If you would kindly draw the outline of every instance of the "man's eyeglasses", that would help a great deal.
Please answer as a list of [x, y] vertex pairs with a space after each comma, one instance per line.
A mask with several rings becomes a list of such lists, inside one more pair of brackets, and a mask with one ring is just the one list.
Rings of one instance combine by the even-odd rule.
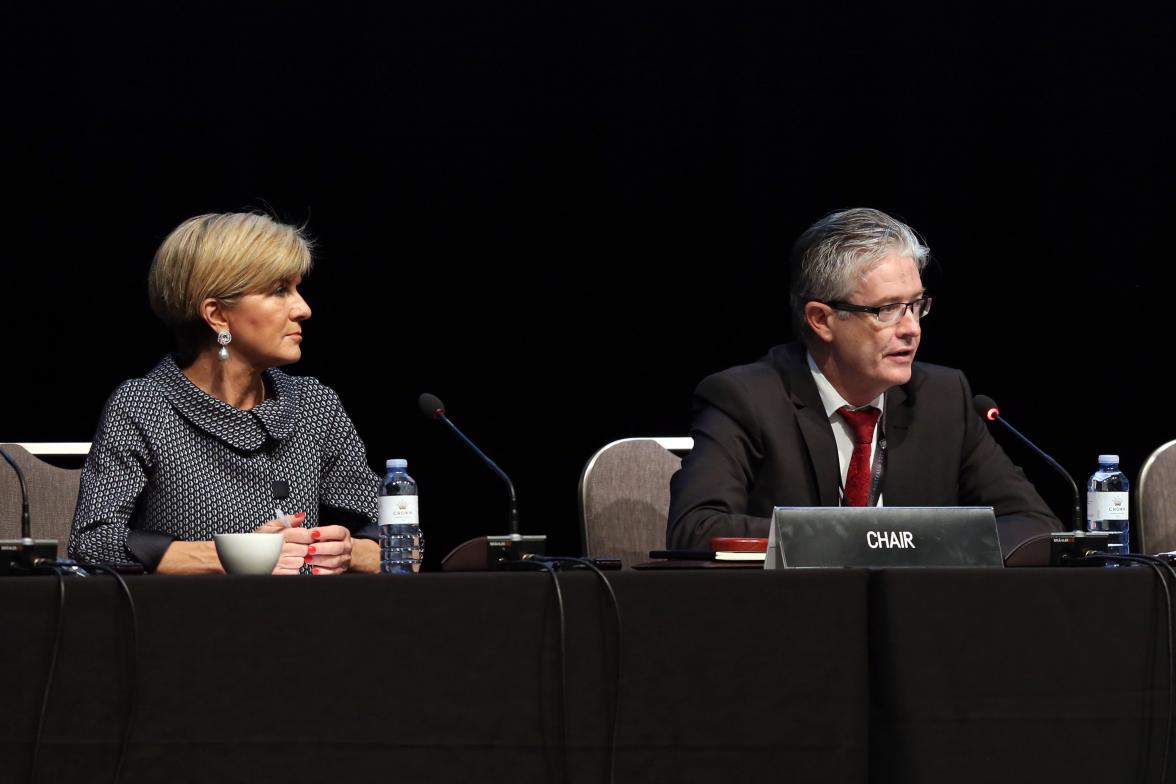
[[892, 324], [901, 320], [909, 309], [918, 321], [930, 313], [932, 297], [924, 297], [910, 302], [889, 303], [878, 307], [859, 305], [838, 301], [829, 301], [821, 303], [836, 310], [851, 312], [859, 312], [872, 314], [880, 324]]

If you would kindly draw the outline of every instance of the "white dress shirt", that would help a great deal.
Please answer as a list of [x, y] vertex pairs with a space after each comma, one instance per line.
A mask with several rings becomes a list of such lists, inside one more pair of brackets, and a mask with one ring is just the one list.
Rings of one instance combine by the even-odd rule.
[[[883, 420], [885, 394], [880, 395], [866, 406], [852, 406], [840, 395], [818, 367], [811, 354], [806, 352], [807, 361], [818, 390], [835, 438], [840, 468], [841, 486], [843, 492], [854, 445], [853, 430], [838, 412], [841, 407], [848, 406], [851, 410], [872, 406], [878, 409], [880, 413], [878, 422], [875, 426], [868, 465], [872, 466], [878, 440], [879, 426]], [[882, 506], [881, 492], [876, 505]]]

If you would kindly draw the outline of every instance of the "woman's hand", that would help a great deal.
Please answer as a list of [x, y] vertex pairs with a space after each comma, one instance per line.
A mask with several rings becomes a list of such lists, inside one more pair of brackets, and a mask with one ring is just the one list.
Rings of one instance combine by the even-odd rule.
[[[298, 574], [303, 564], [310, 564], [313, 575], [340, 574], [347, 571], [352, 565], [353, 542], [349, 529], [340, 525], [326, 525], [310, 529], [300, 527], [305, 519], [303, 512], [289, 518], [292, 527], [286, 527], [280, 520], [271, 520], [255, 530], [261, 533], [281, 533], [284, 538], [283, 547], [273, 574]], [[377, 562], [378, 568], [378, 547], [375, 547]]]
[[154, 570], [155, 574], [192, 574], [225, 573], [215, 549], [213, 541], [172, 541]]
[[353, 538], [352, 560], [350, 568], [352, 572], [373, 573], [380, 573], [380, 548], [378, 542], [369, 539], [359, 538]]
[[349, 529], [341, 525], [326, 525], [309, 530], [312, 540], [307, 549], [306, 562], [312, 565], [312, 574], [319, 575], [344, 573], [351, 567], [353, 542]]
[[281, 533], [283, 537], [283, 546], [273, 574], [298, 574], [302, 566], [310, 560], [309, 552], [311, 547], [317, 540], [315, 536], [320, 529], [306, 529], [301, 527], [306, 513], [300, 513], [287, 517], [292, 527], [288, 527], [279, 520], [272, 520], [255, 529], [260, 533]]

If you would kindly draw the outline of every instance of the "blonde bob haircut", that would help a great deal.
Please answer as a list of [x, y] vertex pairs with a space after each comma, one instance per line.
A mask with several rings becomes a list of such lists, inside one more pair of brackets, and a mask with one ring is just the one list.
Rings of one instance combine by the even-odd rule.
[[262, 292], [284, 281], [307, 275], [312, 265], [311, 243], [301, 228], [277, 222], [267, 215], [255, 213], [203, 214], [186, 220], [170, 233], [157, 250], [149, 273], [148, 290], [150, 305], [155, 314], [176, 333], [182, 349], [195, 351], [203, 340], [213, 338], [201, 315], [201, 303], [210, 298], [231, 306], [243, 295]]

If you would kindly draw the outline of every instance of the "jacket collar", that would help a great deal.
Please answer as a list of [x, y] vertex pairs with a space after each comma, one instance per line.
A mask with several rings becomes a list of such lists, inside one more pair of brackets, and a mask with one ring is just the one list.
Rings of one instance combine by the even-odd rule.
[[781, 376], [782, 381], [795, 408], [797, 422], [813, 467], [820, 505], [825, 506], [837, 506], [839, 500], [838, 479], [840, 471], [836, 442], [817, 387], [807, 363], [806, 348], [803, 342], [799, 341], [772, 349], [771, 359]]
[[263, 375], [268, 395], [263, 402], [249, 410], [238, 409], [204, 392], [187, 378], [176, 363], [174, 355], [167, 355], [148, 373], [147, 378], [155, 383], [171, 406], [193, 426], [237, 450], [253, 452], [286, 438], [294, 431], [300, 406], [300, 389], [294, 378], [276, 369], [266, 370]]
[[[778, 372], [796, 411], [797, 421], [814, 469], [820, 503], [826, 506], [836, 506], [839, 502], [838, 478], [841, 474], [836, 444], [820, 394], [807, 363], [807, 349], [803, 342], [798, 341], [773, 348], [769, 357]], [[909, 471], [906, 450], [901, 449], [911, 422], [916, 390], [924, 376], [922, 370], [916, 362], [913, 367], [911, 380], [906, 384], [892, 388], [885, 393], [885, 436], [887, 440], [888, 460], [882, 491], [888, 501], [899, 500], [891, 496], [896, 485], [901, 488], [903, 479]]]

